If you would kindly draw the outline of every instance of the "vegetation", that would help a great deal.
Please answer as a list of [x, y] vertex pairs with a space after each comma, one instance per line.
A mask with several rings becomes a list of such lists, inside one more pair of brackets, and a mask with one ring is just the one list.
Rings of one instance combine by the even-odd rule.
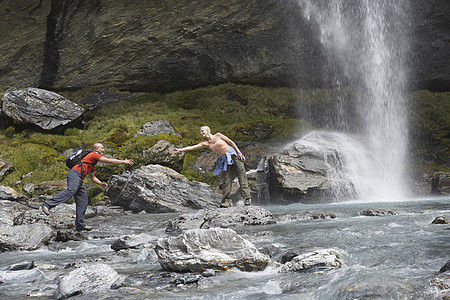
[[420, 167], [424, 170], [433, 171], [443, 171], [450, 172], [449, 162], [450, 154], [450, 92], [436, 93], [432, 93], [426, 90], [414, 92], [411, 96], [411, 115], [410, 119], [411, 127], [411, 140], [415, 150], [415, 154], [421, 158], [422, 162]]
[[[201, 141], [199, 130], [200, 126], [207, 125], [215, 132], [221, 132], [229, 136], [243, 147], [252, 143], [273, 142], [288, 138], [299, 131], [311, 129], [308, 123], [292, 118], [291, 115], [297, 104], [298, 92], [287, 88], [265, 88], [245, 85], [225, 84], [219, 86], [214, 86], [165, 94], [151, 93], [136, 95], [131, 102], [122, 102], [109, 105], [85, 114], [86, 119], [82, 128], [67, 128], [63, 134], [53, 134], [26, 130], [18, 131], [13, 127], [0, 130], [0, 158], [10, 162], [15, 166], [14, 171], [7, 175], [0, 184], [14, 187], [19, 190], [26, 183], [37, 183], [47, 180], [64, 179], [68, 170], [64, 163], [65, 158], [64, 153], [69, 149], [82, 146], [86, 148], [99, 141], [105, 143], [107, 149], [106, 156], [135, 159], [135, 168], [147, 163], [142, 151], [151, 147], [160, 139], [164, 139], [173, 144], [191, 145]], [[132, 137], [145, 123], [163, 118], [169, 120], [181, 136]], [[210, 182], [214, 180], [207, 175], [195, 173], [187, 162], [176, 168], [189, 178]], [[96, 91], [89, 89], [76, 92], [61, 92], [62, 96], [81, 104], [81, 99]], [[100, 176], [124, 171], [127, 166], [101, 166]], [[186, 161], [194, 160], [202, 151], [186, 154]], [[23, 175], [33, 171], [32, 176], [22, 178]]]
[[[130, 102], [115, 103], [86, 113], [83, 128], [66, 128], [63, 134], [53, 134], [20, 129], [11, 126], [0, 130], [0, 158], [14, 164], [14, 170], [2, 179], [0, 184], [16, 188], [20, 192], [24, 183], [37, 183], [48, 180], [64, 179], [67, 172], [64, 153], [69, 149], [82, 146], [86, 148], [99, 141], [105, 143], [107, 150], [106, 155], [111, 157], [135, 159], [136, 164], [133, 169], [149, 162], [144, 154], [145, 150], [153, 146], [158, 140], [163, 139], [173, 144], [191, 145], [200, 142], [199, 127], [205, 125], [210, 126], [213, 132], [222, 132], [237, 142], [242, 148], [281, 142], [308, 131], [315, 126], [320, 128], [328, 117], [329, 110], [347, 107], [346, 111], [355, 110], [353, 91], [344, 89], [339, 91], [321, 90], [300, 91], [287, 88], [271, 88], [232, 84], [225, 84], [217, 86], [213, 86], [164, 94], [154, 93], [136, 94]], [[411, 136], [417, 148], [416, 153], [425, 157], [432, 156], [437, 170], [449, 170], [444, 165], [449, 156], [450, 133], [450, 93], [431, 93], [427, 91], [420, 91], [412, 94]], [[197, 172], [191, 167], [202, 150], [185, 154], [184, 162], [169, 162], [170, 166], [191, 179], [212, 183], [217, 180], [217, 176]], [[132, 137], [145, 123], [163, 118], [169, 120], [181, 136], [169, 135], [146, 137]], [[99, 177], [105, 177], [125, 171], [130, 167], [113, 165], [99, 168]], [[63, 96], [78, 103], [95, 90], [88, 89], [77, 92], [61, 92]], [[99, 190], [93, 189], [93, 198], [99, 194]], [[1, 94], [5, 91], [6, 87], [0, 87]], [[433, 169], [428, 161], [426, 168]]]

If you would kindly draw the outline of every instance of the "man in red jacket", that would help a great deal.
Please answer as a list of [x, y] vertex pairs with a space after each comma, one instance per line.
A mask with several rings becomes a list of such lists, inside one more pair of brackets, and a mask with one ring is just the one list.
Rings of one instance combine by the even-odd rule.
[[67, 175], [67, 189], [59, 193], [49, 200], [45, 200], [41, 206], [42, 212], [49, 216], [50, 212], [50, 209], [68, 200], [73, 196], [75, 198], [76, 208], [76, 215], [75, 226], [77, 231], [88, 231], [92, 230], [92, 227], [85, 224], [85, 214], [88, 204], [88, 197], [83, 182], [84, 178], [88, 175], [93, 182], [105, 189], [108, 187], [108, 184], [99, 180], [95, 175], [95, 165], [98, 161], [113, 164], [123, 164], [133, 165], [133, 160], [121, 160], [103, 157], [105, 150], [103, 144], [99, 143], [95, 143], [93, 146], [93, 151], [84, 157], [81, 161], [83, 168], [78, 164], [71, 169]]

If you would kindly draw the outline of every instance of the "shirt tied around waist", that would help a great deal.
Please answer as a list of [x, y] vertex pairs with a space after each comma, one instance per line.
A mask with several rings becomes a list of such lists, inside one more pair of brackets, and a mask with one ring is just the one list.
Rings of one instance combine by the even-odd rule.
[[[225, 155], [219, 156], [219, 159], [217, 164], [213, 173], [215, 175], [219, 175], [223, 171], [227, 171], [228, 167], [228, 165], [233, 165], [234, 163], [233, 158], [232, 160], [232, 155], [234, 155], [238, 156], [237, 152], [236, 151], [233, 147], [230, 146], [230, 148], [228, 152]], [[245, 160], [245, 158], [243, 155], [243, 160]]]

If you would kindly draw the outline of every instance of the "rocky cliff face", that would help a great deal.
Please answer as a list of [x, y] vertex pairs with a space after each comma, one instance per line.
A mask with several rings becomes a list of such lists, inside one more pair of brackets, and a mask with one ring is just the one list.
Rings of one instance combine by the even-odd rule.
[[[295, 0], [242, 1], [238, 0], [221, 1], [201, 0], [197, 1], [183, 0], [177, 1], [159, 0], [147, 1], [77, 0], [71, 1], [49, 0], [5, 0], [0, 3], [0, 24], [2, 29], [0, 35], [0, 84], [21, 87], [33, 86], [54, 90], [78, 89], [89, 86], [96, 87], [116, 87], [120, 89], [134, 91], [164, 91], [229, 82], [234, 82], [263, 85], [314, 87], [325, 87], [331, 84], [322, 67], [324, 59], [317, 39], [300, 12]], [[448, 90], [450, 79], [449, 36], [448, 17], [450, 9], [445, 0], [421, 1], [413, 0], [414, 19], [410, 33], [420, 37], [414, 43], [412, 62], [414, 66], [417, 87], [439, 90]]]

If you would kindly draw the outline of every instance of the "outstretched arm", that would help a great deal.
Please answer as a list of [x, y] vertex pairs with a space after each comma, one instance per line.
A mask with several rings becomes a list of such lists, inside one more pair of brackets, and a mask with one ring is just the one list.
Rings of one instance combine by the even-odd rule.
[[133, 165], [133, 160], [126, 159], [124, 160], [120, 160], [112, 158], [107, 158], [103, 156], [98, 160], [101, 162], [113, 164], [124, 164]]
[[241, 152], [237, 146], [231, 139], [224, 135], [220, 133], [216, 133], [216, 137], [217, 136], [233, 147], [236, 151], [238, 155], [238, 156], [242, 161], [244, 158]]
[[180, 152], [184, 152], [191, 151], [207, 147], [207, 142], [202, 142], [200, 143], [195, 145], [182, 148], [176, 148], [169, 150], [169, 153], [172, 154]]

